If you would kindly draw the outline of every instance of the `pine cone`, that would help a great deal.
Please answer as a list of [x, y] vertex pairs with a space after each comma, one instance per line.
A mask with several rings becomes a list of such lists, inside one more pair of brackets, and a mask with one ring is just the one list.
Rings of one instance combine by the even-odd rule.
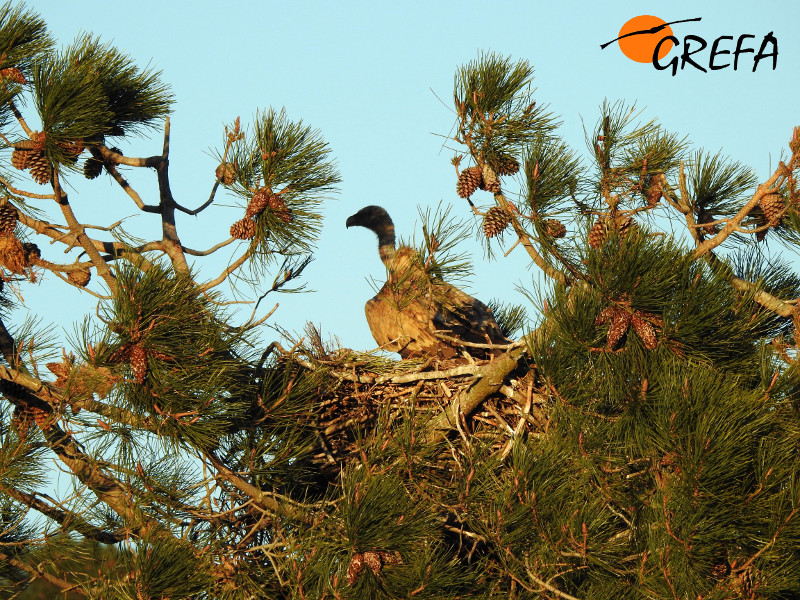
[[634, 221], [632, 217], [627, 217], [617, 222], [618, 228], [619, 236], [621, 240], [626, 238], [629, 233], [634, 231], [638, 228], [638, 224]]
[[632, 314], [627, 310], [621, 307], [616, 307], [613, 314], [607, 337], [607, 344], [608, 348], [613, 350], [628, 330], [632, 321]]
[[29, 160], [29, 165], [31, 176], [34, 180], [41, 185], [48, 183], [50, 180], [51, 165], [42, 152], [39, 153], [32, 153], [32, 154]]
[[230, 229], [230, 235], [236, 239], [247, 240], [253, 239], [256, 232], [256, 226], [255, 222], [248, 218], [246, 218], [235, 222]]
[[73, 163], [77, 161], [78, 158], [85, 148], [85, 146], [82, 140], [77, 140], [62, 142], [58, 142], [57, 145], [63, 152], [66, 159]]
[[651, 208], [655, 208], [663, 195], [663, 185], [660, 177], [653, 177], [649, 186], [646, 191], [646, 197], [647, 205]]
[[276, 215], [279, 218], [286, 223], [290, 223], [292, 220], [292, 215], [290, 210], [283, 199], [279, 194], [270, 194], [268, 201], [268, 206]]
[[143, 384], [147, 373], [147, 354], [144, 348], [138, 344], [134, 344], [130, 349], [129, 354], [129, 361], [131, 369], [135, 382], [139, 384]]
[[12, 151], [11, 160], [11, 165], [15, 168], [21, 170], [27, 169], [30, 165], [30, 160], [33, 155], [32, 151], [20, 149], [16, 149]]
[[68, 272], [67, 277], [72, 283], [81, 287], [85, 287], [90, 281], [91, 277], [91, 273], [89, 269], [84, 269], [83, 268]]
[[27, 81], [23, 74], [18, 68], [14, 67], [8, 67], [0, 70], [0, 76], [5, 80], [15, 83], [22, 84], [26, 84]]
[[497, 175], [503, 176], [512, 175], [519, 171], [520, 165], [518, 161], [512, 156], [508, 154], [500, 153], [497, 158], [495, 168]]
[[[755, 223], [756, 227], [760, 228], [770, 224], [767, 218], [762, 209], [761, 211], [749, 213], [755, 217]], [[757, 232], [756, 235], [756, 239], [759, 243], [764, 240], [768, 232], [768, 229], [764, 229]]]
[[554, 238], [561, 238], [565, 237], [567, 230], [563, 223], [556, 219], [546, 219], [544, 223], [547, 235]]
[[224, 185], [230, 185], [235, 182], [237, 175], [236, 169], [233, 164], [227, 162], [223, 162], [216, 168], [215, 172], [216, 178]]
[[488, 210], [484, 217], [483, 226], [484, 233], [487, 238], [491, 238], [503, 232], [507, 227], [511, 220], [511, 216], [508, 211], [498, 206], [494, 206]]
[[83, 171], [85, 178], [91, 180], [97, 178], [102, 172], [103, 166], [103, 162], [93, 157], [88, 157], [84, 164]]
[[17, 209], [10, 203], [6, 202], [0, 206], [0, 236], [8, 236], [13, 235], [18, 217]]
[[642, 317], [640, 312], [638, 311], [633, 314], [631, 319], [631, 323], [635, 331], [647, 349], [652, 350], [657, 347], [657, 339], [653, 325]]
[[372, 551], [368, 551], [363, 553], [364, 564], [370, 568], [376, 575], [381, 571], [382, 567], [382, 561], [381, 556], [378, 552]]
[[272, 192], [269, 187], [260, 187], [254, 194], [249, 202], [246, 210], [245, 217], [249, 219], [258, 215], [266, 209], [269, 205]]
[[355, 553], [352, 557], [348, 568], [346, 577], [348, 585], [352, 586], [355, 582], [363, 569], [364, 563], [364, 553]]
[[457, 192], [460, 198], [469, 198], [483, 183], [483, 177], [481, 168], [477, 166], [474, 166], [469, 168], [462, 170], [458, 178], [457, 187]]
[[608, 233], [607, 224], [608, 218], [601, 216], [598, 218], [590, 229], [588, 235], [588, 243], [591, 248], [596, 249], [600, 248], [604, 243]]
[[483, 178], [482, 183], [479, 187], [482, 189], [494, 194], [499, 194], [501, 191], [500, 183], [497, 176], [487, 164], [482, 172]]
[[29, 265], [28, 258], [28, 252], [20, 241], [12, 235], [0, 236], [0, 264], [10, 271], [15, 274], [23, 274]]
[[767, 224], [771, 227], [777, 226], [781, 221], [786, 205], [782, 195], [777, 193], [765, 194], [758, 202], [761, 207], [767, 220]]

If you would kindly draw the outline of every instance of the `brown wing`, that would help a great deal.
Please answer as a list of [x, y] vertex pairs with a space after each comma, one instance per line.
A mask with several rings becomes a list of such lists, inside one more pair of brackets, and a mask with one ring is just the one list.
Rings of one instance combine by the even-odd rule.
[[502, 334], [489, 308], [481, 302], [448, 283], [430, 276], [419, 262], [419, 256], [411, 248], [403, 247], [398, 249], [389, 272], [389, 279], [377, 295], [365, 305], [367, 320], [374, 338], [379, 345], [387, 350], [397, 352], [404, 358], [412, 356], [439, 356], [447, 358], [458, 355], [464, 350], [476, 357], [485, 357], [499, 354], [503, 351], [461, 345], [459, 341], [475, 344], [489, 344], [504, 345], [510, 343]]
[[457, 354], [456, 350], [449, 344], [439, 339], [435, 334], [429, 308], [423, 303], [415, 299], [400, 307], [384, 288], [375, 297], [366, 303], [365, 308], [366, 318], [372, 334], [377, 343], [386, 350], [399, 353], [402, 358], [430, 356], [439, 356], [449, 358]]
[[[502, 333], [489, 307], [480, 301], [470, 296], [461, 290], [447, 283], [441, 282], [436, 285], [440, 288], [437, 292], [445, 299], [436, 305], [438, 309], [433, 318], [433, 323], [437, 332], [445, 336], [476, 344], [486, 344], [505, 345], [511, 343]], [[497, 355], [503, 350], [494, 351], [466, 346], [465, 350], [474, 356]]]

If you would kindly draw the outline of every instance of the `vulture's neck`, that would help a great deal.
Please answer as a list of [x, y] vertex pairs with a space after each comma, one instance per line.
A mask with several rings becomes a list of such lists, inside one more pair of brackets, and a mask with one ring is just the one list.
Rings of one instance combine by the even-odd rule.
[[397, 253], [395, 245], [395, 240], [394, 225], [390, 222], [384, 224], [375, 231], [378, 237], [379, 253], [380, 257], [386, 268], [391, 270]]

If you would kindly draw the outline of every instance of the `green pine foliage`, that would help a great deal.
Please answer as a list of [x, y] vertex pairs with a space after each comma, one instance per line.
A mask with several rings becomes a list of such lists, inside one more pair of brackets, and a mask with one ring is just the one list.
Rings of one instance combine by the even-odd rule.
[[[55, 52], [39, 16], [8, 3], [0, 9], [0, 69], [14, 66], [28, 79], [0, 84], [0, 130], [16, 146], [7, 171], [15, 186], [0, 216], [0, 489], [0, 595], [5, 598], [49, 597], [120, 599], [453, 599], [604, 598], [785, 600], [800, 597], [800, 369], [798, 365], [800, 279], [791, 262], [769, 252], [772, 238], [791, 248], [800, 230], [800, 199], [795, 183], [800, 167], [800, 128], [790, 140], [791, 155], [765, 180], [734, 160], [696, 148], [622, 102], [604, 102], [582, 154], [557, 135], [557, 119], [534, 101], [531, 64], [487, 52], [456, 71], [454, 142], [464, 147], [452, 163], [473, 165], [458, 185], [481, 199], [466, 206], [489, 250], [499, 241], [527, 254], [547, 279], [521, 289], [529, 307], [488, 302], [502, 334], [517, 341], [500, 346], [455, 340], [455, 358], [433, 355], [397, 361], [383, 353], [341, 349], [310, 325], [301, 337], [266, 341], [264, 299], [271, 293], [299, 290], [319, 236], [323, 203], [340, 182], [332, 151], [320, 132], [274, 108], [256, 112], [252, 124], [226, 126], [210, 198], [198, 208], [183, 207], [171, 196], [168, 173], [170, 92], [158, 71], [138, 68], [132, 59], [90, 34]], [[424, 298], [434, 316], [470, 265], [456, 245], [469, 237], [469, 225], [445, 203], [420, 212], [420, 236], [404, 300]], [[32, 320], [19, 323], [11, 298], [47, 270], [46, 285], [72, 285], [96, 296], [97, 306], [63, 348], [53, 344], [52, 328]], [[67, 200], [86, 150], [95, 163], [82, 172], [91, 180], [99, 163], [123, 197], [160, 222], [161, 239], [92, 223]], [[227, 193], [232, 229], [206, 251], [183, 245], [176, 212], [197, 216]], [[108, 148], [105, 141], [159, 126], [165, 121], [157, 152], [142, 159]], [[260, 292], [239, 312], [218, 286], [241, 277]], [[159, 193], [139, 194], [116, 167], [154, 169]], [[233, 248], [222, 274], [209, 276], [190, 261]], [[510, 220], [502, 235], [491, 236], [481, 226], [487, 204], [500, 227]], [[44, 171], [53, 171], [48, 194], [25, 191]], [[39, 112], [43, 132], [30, 132], [19, 107]], [[48, 248], [56, 243], [75, 253], [66, 265]], [[48, 477], [54, 463], [65, 475], [57, 491]], [[36, 212], [20, 199], [36, 198]]]

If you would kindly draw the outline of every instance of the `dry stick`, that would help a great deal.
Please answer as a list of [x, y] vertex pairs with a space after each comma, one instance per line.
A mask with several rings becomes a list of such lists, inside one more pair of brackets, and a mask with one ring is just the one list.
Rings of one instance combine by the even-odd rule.
[[535, 582], [536, 584], [549, 591], [566, 600], [579, 600], [579, 599], [558, 589], [534, 575], [531, 570], [527, 559], [525, 559], [525, 566], [526, 572], [531, 580]]
[[19, 111], [16, 106], [13, 100], [9, 100], [8, 104], [15, 117], [18, 121], [20, 125], [25, 132], [28, 137], [32, 136], [34, 132], [28, 125], [23, 116]]
[[237, 238], [230, 237], [228, 240], [221, 242], [206, 250], [200, 251], [189, 248], [184, 246], [183, 251], [187, 254], [194, 256], [207, 256], [212, 254], [218, 250], [228, 245], [237, 241]]
[[218, 179], [214, 184], [209, 198], [206, 202], [196, 209], [192, 210], [186, 208], [179, 204], [180, 203], [175, 202], [176, 209], [188, 215], [193, 216], [198, 214], [212, 204], [215, 198], [216, 192], [220, 184]]
[[459, 418], [470, 414], [475, 411], [486, 398], [500, 389], [504, 384], [506, 377], [517, 368], [519, 362], [527, 352], [527, 346], [522, 346], [514, 349], [502, 355], [480, 369], [480, 378], [466, 390], [458, 394], [453, 400], [428, 426], [426, 437], [430, 443], [444, 440], [450, 430], [458, 426]]
[[13, 193], [17, 195], [33, 199], [48, 199], [55, 200], [56, 196], [53, 194], [37, 194], [29, 192], [24, 191], [16, 188], [9, 183], [4, 177], [0, 177], [0, 183], [7, 189]]
[[73, 212], [69, 203], [67, 195], [62, 190], [59, 181], [58, 174], [54, 170], [52, 185], [56, 195], [61, 200], [57, 200], [66, 221], [69, 226], [70, 232], [84, 249], [95, 266], [97, 273], [107, 284], [111, 293], [115, 293], [116, 289], [116, 281], [106, 262], [102, 257], [92, 241], [87, 235], [83, 226], [78, 221]]
[[247, 251], [229, 266], [216, 278], [198, 287], [199, 292], [207, 291], [212, 288], [224, 282], [230, 274], [237, 270], [252, 254], [252, 249], [250, 246]]

